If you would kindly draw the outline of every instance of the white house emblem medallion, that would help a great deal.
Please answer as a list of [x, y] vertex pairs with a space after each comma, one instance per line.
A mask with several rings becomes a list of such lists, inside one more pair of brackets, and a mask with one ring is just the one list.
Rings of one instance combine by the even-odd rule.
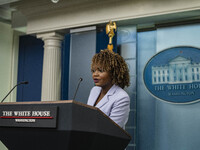
[[146, 65], [143, 73], [143, 77], [145, 85], [150, 93], [157, 98], [169, 102], [182, 104], [180, 103], [189, 103], [198, 101], [200, 98], [200, 49], [192, 47], [175, 47], [173, 48], [167, 49], [158, 53], [150, 59]]

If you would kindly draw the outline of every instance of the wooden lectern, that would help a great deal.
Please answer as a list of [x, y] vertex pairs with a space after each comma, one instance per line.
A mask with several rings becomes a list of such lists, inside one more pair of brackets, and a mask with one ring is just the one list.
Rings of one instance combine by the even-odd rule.
[[75, 101], [69, 100], [67, 101], [39, 102], [27, 102], [5, 103], [0, 103], [0, 139], [5, 145], [10, 150], [124, 150], [130, 141], [131, 138], [129, 134], [121, 128], [102, 112], [97, 108], [86, 105]]

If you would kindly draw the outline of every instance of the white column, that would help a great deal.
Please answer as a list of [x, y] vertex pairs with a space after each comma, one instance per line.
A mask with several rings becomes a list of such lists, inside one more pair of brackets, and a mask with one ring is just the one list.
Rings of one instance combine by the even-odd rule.
[[41, 38], [44, 42], [44, 50], [43, 67], [42, 82], [42, 86], [41, 101], [53, 101], [60, 100], [61, 96], [60, 97], [61, 93], [61, 43], [63, 39], [63, 36], [55, 32], [51, 32], [49, 33], [45, 33], [39, 34], [38, 33], [37, 38]]

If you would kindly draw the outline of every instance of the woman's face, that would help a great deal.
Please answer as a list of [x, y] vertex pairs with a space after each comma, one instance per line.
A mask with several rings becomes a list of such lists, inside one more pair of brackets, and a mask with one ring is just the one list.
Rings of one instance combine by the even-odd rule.
[[98, 65], [95, 65], [93, 66], [91, 72], [92, 70], [92, 75], [94, 82], [96, 86], [99, 86], [103, 88], [110, 88], [112, 86], [112, 82], [111, 77], [109, 72], [105, 71]]

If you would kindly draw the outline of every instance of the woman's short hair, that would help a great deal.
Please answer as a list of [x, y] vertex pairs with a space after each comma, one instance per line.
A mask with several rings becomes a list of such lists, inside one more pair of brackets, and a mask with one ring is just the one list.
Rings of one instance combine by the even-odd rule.
[[122, 56], [121, 56], [117, 53], [115, 53], [111, 51], [106, 49], [107, 50], [102, 50], [98, 53], [93, 56], [92, 60], [91, 69], [96, 65], [101, 66], [101, 69], [110, 73], [112, 81], [112, 84], [115, 84], [121, 87], [122, 88], [126, 87], [124, 86], [129, 86], [130, 79], [129, 74], [129, 70], [127, 65], [125, 61]]

